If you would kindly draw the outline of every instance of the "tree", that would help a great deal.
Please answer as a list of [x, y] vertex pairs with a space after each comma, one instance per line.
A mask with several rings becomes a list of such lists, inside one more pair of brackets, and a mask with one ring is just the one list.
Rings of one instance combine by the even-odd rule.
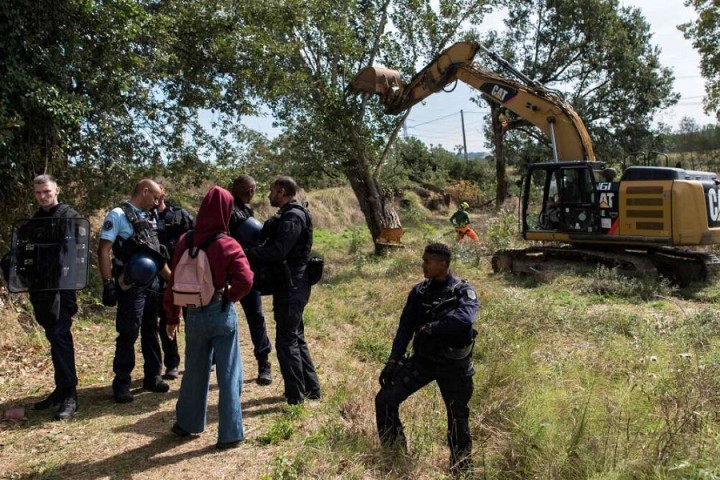
[[[672, 92], [673, 77], [670, 70], [660, 65], [658, 48], [652, 45], [650, 28], [638, 9], [618, 6], [617, 0], [507, 0], [502, 2], [507, 10], [503, 31], [490, 31], [485, 43], [500, 53], [528, 77], [558, 91], [578, 112], [595, 140], [594, 149], [600, 159], [618, 159], [624, 150], [633, 150], [636, 141], [647, 136], [653, 113], [676, 102], [678, 96]], [[497, 159], [497, 204], [505, 199], [505, 172], [504, 139], [508, 131], [517, 129], [525, 135], [547, 144], [547, 139], [542, 138], [522, 120], [490, 100], [481, 98], [491, 105], [490, 127]], [[493, 63], [486, 68], [508, 75]]]
[[265, 44], [263, 67], [273, 71], [262, 93], [280, 126], [285, 128], [283, 155], [329, 170], [340, 172], [347, 177], [366, 219], [366, 223], [373, 238], [377, 237], [383, 228], [402, 226], [393, 203], [393, 191], [383, 185], [383, 172], [405, 116], [400, 119], [383, 115], [377, 102], [368, 97], [360, 97], [347, 90], [352, 77], [364, 67], [377, 62], [399, 70], [407, 76], [415, 72], [417, 66], [428, 61], [461, 34], [461, 24], [478, 22], [484, 12], [484, 3], [473, 0], [442, 0], [438, 2], [427, 0], [321, 0], [310, 2], [295, 0], [284, 2], [281, 9], [264, 3], [254, 4], [257, 33]]
[[[19, 199], [28, 199], [28, 185], [35, 174], [51, 173], [61, 178], [63, 186], [89, 207], [99, 207], [109, 197], [129, 188], [128, 180], [151, 170], [156, 176], [173, 169], [186, 171], [191, 179], [201, 178], [209, 166], [208, 158], [220, 162], [236, 157], [238, 145], [242, 146], [248, 132], [235, 122], [239, 115], [254, 112], [253, 85], [258, 78], [237, 74], [252, 65], [252, 58], [261, 54], [261, 48], [244, 29], [244, 10], [222, 0], [186, 0], [182, 2], [109, 0], [94, 3], [81, 0], [60, 0], [49, 2], [17, 0], [0, 5], [0, 121], [0, 174], [4, 180], [0, 185], [0, 203], [5, 207], [17, 205]], [[211, 126], [204, 125], [198, 114], [202, 111], [215, 111], [217, 121]]]
[[691, 40], [694, 48], [698, 51], [701, 57], [700, 67], [702, 75], [706, 81], [706, 90], [707, 96], [704, 102], [705, 111], [709, 113], [714, 112], [720, 120], [720, 51], [717, 47], [720, 43], [720, 3], [708, 0], [686, 0], [685, 5], [694, 8], [699, 17], [694, 21], [686, 23], [679, 26], [686, 39]]

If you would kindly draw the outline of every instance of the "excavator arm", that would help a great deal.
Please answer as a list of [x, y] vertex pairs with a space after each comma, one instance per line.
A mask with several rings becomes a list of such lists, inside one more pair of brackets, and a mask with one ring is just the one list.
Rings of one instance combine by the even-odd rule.
[[595, 160], [592, 143], [584, 124], [572, 106], [539, 84], [528, 79], [515, 71], [527, 84], [520, 83], [484, 69], [472, 61], [480, 49], [486, 51], [478, 42], [459, 42], [446, 49], [407, 83], [402, 83], [399, 72], [382, 67], [369, 66], [359, 72], [352, 80], [351, 87], [359, 92], [378, 94], [388, 114], [398, 114], [408, 109], [458, 79], [478, 90], [487, 98], [502, 105], [541, 130], [552, 142], [557, 161]]

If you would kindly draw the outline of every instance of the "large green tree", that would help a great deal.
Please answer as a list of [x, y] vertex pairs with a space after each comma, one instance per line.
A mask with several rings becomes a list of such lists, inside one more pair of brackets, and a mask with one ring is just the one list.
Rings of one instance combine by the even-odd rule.
[[461, 36], [463, 22], [475, 23], [481, 20], [485, 8], [484, 3], [476, 0], [320, 0], [309, 2], [296, 0], [282, 2], [280, 7], [273, 2], [254, 5], [259, 36], [265, 41], [265, 57], [257, 61], [272, 71], [263, 94], [280, 126], [284, 127], [283, 154], [322, 172], [335, 171], [347, 176], [365, 217], [370, 232], [375, 239], [384, 227], [401, 227], [393, 202], [393, 191], [383, 186], [383, 171], [404, 118], [384, 116], [375, 98], [357, 96], [348, 90], [351, 78], [365, 66], [378, 63], [401, 71], [407, 78], [455, 39]]
[[[622, 151], [634, 151], [649, 136], [653, 114], [677, 101], [677, 95], [672, 92], [673, 75], [671, 71], [659, 63], [659, 48], [653, 45], [649, 25], [637, 8], [620, 7], [618, 0], [507, 0], [503, 2], [507, 14], [503, 20], [504, 28], [492, 31], [486, 38], [486, 44], [511, 62], [528, 77], [556, 91], [570, 103], [580, 115], [590, 132], [596, 155], [600, 160], [613, 161], [622, 159]], [[478, 98], [478, 102], [487, 102], [491, 105], [490, 131], [496, 154], [498, 173], [497, 201], [501, 204], [505, 195], [505, 136], [509, 130], [517, 130], [517, 134], [548, 144], [548, 139], [538, 137], [538, 131], [529, 128], [526, 122], [487, 99]], [[487, 59], [479, 59], [490, 69], [512, 77], [509, 73]]]
[[686, 0], [685, 5], [694, 8], [698, 15], [696, 20], [683, 24], [679, 27], [687, 39], [691, 40], [695, 49], [699, 52], [701, 59], [701, 72], [706, 81], [706, 91], [705, 108], [708, 113], [714, 112], [719, 120], [720, 117], [720, 5], [717, 1], [707, 0]]
[[[53, 173], [97, 205], [106, 192], [120, 190], [139, 164], [156, 174], [171, 170], [175, 180], [181, 172], [200, 178], [209, 165], [235, 165], [239, 147], [247, 145], [248, 164], [259, 168], [263, 156], [281, 167], [283, 158], [332, 178], [340, 174], [348, 177], [374, 239], [383, 228], [401, 226], [393, 205], [393, 192], [382, 187], [383, 170], [403, 119], [383, 116], [375, 99], [353, 95], [346, 89], [355, 72], [377, 61], [401, 70], [408, 76], [461, 34], [463, 22], [478, 23], [484, 12], [484, 1], [377, 0], [236, 2], [231, 0], [186, 0], [181, 2], [156, 0], [60, 0], [51, 3], [18, 0], [0, 5], [0, 68], [5, 77], [0, 87], [0, 172], [12, 181], [0, 185], [0, 202], [8, 203], [25, 192], [24, 186], [39, 172]], [[255, 137], [238, 122], [242, 115], [254, 112], [260, 101], [267, 104], [285, 133], [273, 143]]]
[[[242, 114], [254, 112], [253, 87], [259, 77], [243, 73], [253, 71], [254, 59], [262, 55], [262, 47], [245, 27], [246, 12], [234, 2], [214, 0], [159, 1], [155, 0], [58, 0], [50, 2], [15, 0], [0, 3], [0, 142], [0, 203], [5, 208], [29, 198], [27, 186], [34, 175], [51, 172], [62, 179], [64, 186], [90, 207], [100, 206], [103, 199], [129, 189], [131, 176], [143, 174], [138, 165], [157, 175], [172, 167], [193, 177], [201, 176], [210, 159], [223, 163], [245, 139], [245, 131], [235, 120]], [[202, 119], [203, 111], [212, 116], [214, 123]]]

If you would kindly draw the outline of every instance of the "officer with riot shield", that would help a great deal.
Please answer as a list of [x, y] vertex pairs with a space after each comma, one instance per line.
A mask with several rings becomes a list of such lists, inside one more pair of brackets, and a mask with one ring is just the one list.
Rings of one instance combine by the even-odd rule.
[[114, 398], [117, 403], [128, 403], [134, 401], [131, 390], [131, 373], [135, 365], [135, 343], [139, 333], [141, 337], [141, 349], [144, 361], [144, 374], [143, 387], [151, 392], [162, 393], [169, 391], [169, 385], [161, 378], [162, 366], [157, 317], [157, 296], [159, 292], [159, 276], [167, 281], [171, 276], [158, 239], [156, 225], [146, 214], [158, 204], [162, 191], [160, 186], [152, 179], [143, 179], [136, 184], [131, 199], [110, 211], [104, 219], [98, 250], [98, 261], [100, 273], [103, 279], [103, 304], [107, 306], [117, 306], [116, 321], [117, 335], [113, 369], [115, 375], [112, 385]]
[[[447, 438], [451, 453], [451, 473], [456, 476], [470, 476], [472, 472], [471, 448], [472, 440], [469, 425], [469, 403], [473, 389], [472, 351], [476, 333], [473, 326], [478, 310], [477, 294], [468, 283], [458, 278], [450, 272], [451, 251], [448, 246], [440, 243], [428, 244], [424, 250], [422, 267], [425, 280], [415, 285], [411, 290], [401, 316], [389, 359], [381, 373], [379, 380], [381, 388], [375, 399], [377, 429], [383, 446], [406, 449], [406, 440], [399, 414], [399, 406], [411, 395], [432, 381], [437, 381], [447, 412]], [[405, 357], [406, 350], [412, 339], [413, 351], [409, 357]]]
[[19, 223], [14, 230], [11, 251], [3, 259], [3, 273], [11, 292], [28, 291], [36, 320], [43, 328], [50, 345], [54, 374], [55, 388], [47, 398], [33, 405], [36, 410], [58, 408], [53, 418], [60, 420], [72, 417], [79, 408], [74, 343], [71, 328], [73, 315], [78, 311], [76, 291], [87, 286], [89, 231], [89, 223], [72, 208], [58, 200], [60, 190], [54, 177], [50, 175], [40, 175], [33, 180], [33, 193], [39, 208], [32, 218]]
[[[255, 194], [256, 184], [254, 178], [248, 175], [240, 175], [233, 182], [231, 191], [234, 199], [234, 208], [228, 229], [232, 237], [238, 241], [245, 252], [252, 248], [260, 245], [262, 237], [262, 224], [254, 218], [254, 213], [252, 208], [249, 204]], [[263, 313], [261, 293], [257, 289], [253, 289], [239, 301], [241, 305], [247, 321], [251, 338], [254, 348], [254, 355], [258, 364], [258, 375], [255, 382], [263, 387], [272, 383], [271, 365], [268, 357], [271, 352], [271, 344], [267, 334], [265, 318]]]

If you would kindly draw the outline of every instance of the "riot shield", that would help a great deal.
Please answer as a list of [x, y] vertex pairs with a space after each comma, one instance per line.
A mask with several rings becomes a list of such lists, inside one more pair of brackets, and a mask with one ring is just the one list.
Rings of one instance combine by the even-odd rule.
[[83, 218], [32, 218], [14, 223], [10, 260], [10, 273], [8, 281], [8, 289], [14, 293], [30, 290], [34, 291], [55, 290], [78, 290], [86, 287], [88, 279], [90, 229], [88, 220]]

